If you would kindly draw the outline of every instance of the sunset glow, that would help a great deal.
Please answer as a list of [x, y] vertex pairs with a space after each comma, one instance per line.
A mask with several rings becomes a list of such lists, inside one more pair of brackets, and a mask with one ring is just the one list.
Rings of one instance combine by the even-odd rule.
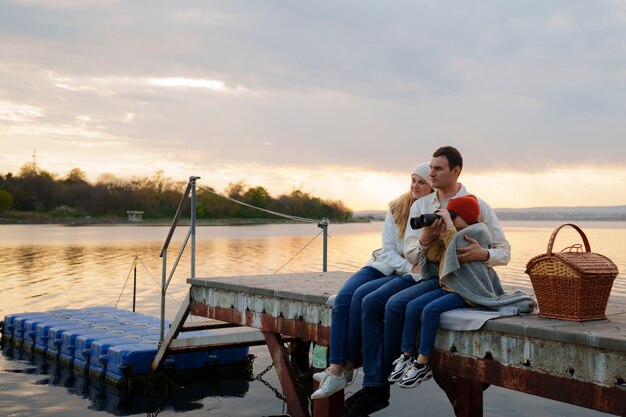
[[408, 189], [408, 177], [415, 163], [429, 160], [433, 151], [444, 144], [458, 147], [466, 161], [460, 181], [495, 207], [580, 206], [625, 205], [626, 105], [626, 57], [623, 52], [625, 4], [618, 2], [576, 2], [558, 5], [535, 1], [516, 6], [490, 1], [480, 4], [440, 2], [390, 3], [364, 2], [357, 8], [338, 4], [220, 2], [199, 4], [94, 2], [10, 0], [4, 3], [0, 21], [0, 174], [15, 173], [35, 155], [38, 166], [61, 177], [77, 166], [93, 181], [106, 172], [122, 177], [150, 176], [159, 171], [177, 181], [199, 174], [202, 184], [220, 190], [239, 180], [251, 186], [265, 186], [273, 196], [297, 189], [326, 199], [341, 200], [353, 210], [384, 209], [389, 201]]

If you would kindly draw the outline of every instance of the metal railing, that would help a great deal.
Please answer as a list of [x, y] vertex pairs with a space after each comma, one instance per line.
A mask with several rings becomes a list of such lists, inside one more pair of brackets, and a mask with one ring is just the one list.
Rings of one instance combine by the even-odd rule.
[[[190, 176], [186, 189], [181, 199], [171, 226], [168, 234], [160, 254], [162, 261], [162, 277], [161, 300], [161, 313], [160, 318], [161, 322], [160, 333], [160, 342], [164, 341], [165, 327], [165, 298], [167, 289], [172, 279], [179, 262], [190, 238], [191, 238], [191, 278], [195, 278], [195, 248], [196, 226], [196, 180], [201, 178], [196, 176]], [[175, 262], [168, 276], [167, 275], [167, 251], [172, 238], [181, 216], [184, 204], [191, 192], [191, 220], [189, 229], [181, 247]]]
[[[202, 178], [197, 176], [190, 176], [186, 189], [181, 199], [171, 226], [164, 244], [161, 250], [160, 256], [162, 259], [162, 278], [160, 319], [161, 323], [160, 334], [160, 342], [163, 342], [165, 335], [165, 299], [167, 290], [188, 242], [191, 238], [191, 268], [190, 277], [195, 279], [196, 219], [196, 180]], [[170, 272], [167, 274], [167, 251], [172, 238], [181, 216], [184, 204], [191, 193], [191, 219], [189, 229]], [[324, 218], [316, 225], [322, 229], [323, 237], [323, 272], [327, 272], [327, 252], [328, 230], [329, 220]]]

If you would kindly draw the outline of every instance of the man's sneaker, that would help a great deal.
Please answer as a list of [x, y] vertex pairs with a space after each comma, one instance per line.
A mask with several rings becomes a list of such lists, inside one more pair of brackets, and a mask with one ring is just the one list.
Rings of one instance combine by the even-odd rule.
[[426, 381], [432, 378], [432, 372], [428, 364], [421, 364], [416, 361], [414, 361], [410, 368], [406, 372], [402, 378], [398, 385], [403, 388], [412, 388], [424, 381]]
[[361, 417], [368, 416], [373, 413], [389, 406], [389, 400], [390, 396], [389, 389], [389, 385], [382, 387], [365, 387], [360, 391], [356, 393], [352, 396], [358, 396], [349, 407], [344, 417]]
[[347, 398], [346, 398], [344, 402], [344, 406], [346, 410], [350, 409], [355, 403], [364, 393], [364, 388], [361, 388], [361, 389], [357, 391], [353, 394]]
[[400, 357], [393, 362], [394, 367], [388, 378], [389, 382], [393, 383], [397, 382], [401, 380], [405, 373], [410, 367], [414, 360], [413, 356], [407, 356], [401, 353]]
[[342, 390], [348, 386], [348, 384], [345, 376], [336, 376], [332, 374], [328, 374], [324, 379], [319, 389], [314, 392], [311, 396], [311, 399], [316, 399], [325, 398], [330, 396], [336, 392]]

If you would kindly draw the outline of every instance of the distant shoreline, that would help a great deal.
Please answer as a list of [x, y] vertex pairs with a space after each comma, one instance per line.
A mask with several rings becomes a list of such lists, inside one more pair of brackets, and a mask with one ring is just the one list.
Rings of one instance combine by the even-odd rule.
[[[80, 226], [112, 226], [116, 225], [135, 226], [170, 226], [172, 223], [172, 219], [147, 219], [140, 221], [129, 221], [124, 218], [88, 219], [9, 219], [0, 217], [0, 225], [57, 225]], [[221, 226], [256, 225], [263, 224], [287, 224], [291, 223], [295, 224], [296, 222], [290, 220], [252, 219], [212, 219], [210, 220], [202, 219], [196, 221], [196, 225]], [[190, 225], [190, 219], [180, 219], [178, 225]]]
[[[500, 221], [626, 221], [626, 206], [615, 206], [611, 207], [548, 207], [521, 209], [494, 209]], [[134, 225], [157, 226], [171, 225], [173, 218], [163, 218], [153, 219], [144, 217], [142, 221], [129, 221], [127, 217], [113, 216], [107, 216], [89, 217], [52, 215], [47, 213], [9, 211], [0, 216], [0, 225], [9, 224], [31, 224], [88, 225]], [[220, 226], [225, 226], [299, 223], [288, 219], [278, 218], [217, 218], [213, 219], [196, 219], [197, 225]], [[354, 212], [352, 218], [346, 222], [331, 221], [331, 223], [362, 223], [376, 221], [384, 221], [386, 213], [383, 209], [366, 211]], [[186, 218], [180, 218], [180, 224], [189, 224], [190, 220]]]
[[[612, 221], [626, 221], [626, 206], [612, 206], [608, 207], [543, 207], [516, 209], [500, 208], [494, 210], [499, 220], [510, 221]], [[353, 218], [366, 218], [374, 220], [384, 220], [386, 212], [381, 210], [370, 211], [354, 212]]]
[[[174, 218], [150, 219], [150, 218], [139, 221], [130, 221], [125, 217], [91, 217], [87, 218], [69, 217], [55, 217], [44, 215], [34, 214], [36, 215], [22, 215], [18, 217], [4, 217], [0, 216], [0, 226], [5, 225], [57, 225], [80, 226], [111, 226], [115, 225], [134, 226], [170, 226]], [[221, 219], [196, 219], [196, 224], [200, 226], [238, 226], [253, 225], [276, 224], [299, 224], [303, 223], [288, 219], [280, 218], [273, 219], [269, 218], [223, 218]], [[347, 222], [330, 221], [335, 224], [342, 223], [360, 223], [369, 222], [369, 219], [360, 218], [356, 218]], [[178, 225], [190, 225], [190, 219], [188, 218], [181, 218]]]

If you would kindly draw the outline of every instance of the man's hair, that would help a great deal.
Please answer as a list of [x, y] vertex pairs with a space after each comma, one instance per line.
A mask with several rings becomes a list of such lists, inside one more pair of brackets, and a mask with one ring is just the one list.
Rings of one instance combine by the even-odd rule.
[[462, 171], [463, 165], [463, 159], [459, 151], [455, 148], [451, 146], [444, 146], [439, 148], [433, 153], [432, 157], [438, 157], [442, 156], [446, 158], [448, 162], [450, 171], [451, 170], [458, 166]]

